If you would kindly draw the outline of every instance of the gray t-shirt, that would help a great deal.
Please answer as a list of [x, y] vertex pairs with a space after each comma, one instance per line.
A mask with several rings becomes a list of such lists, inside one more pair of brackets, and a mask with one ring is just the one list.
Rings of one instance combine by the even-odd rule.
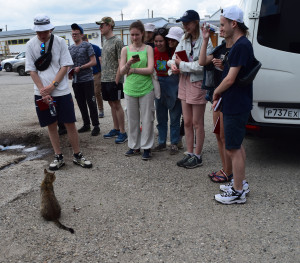
[[[104, 41], [103, 47], [102, 50], [102, 57], [101, 71], [102, 69], [101, 78], [101, 82], [114, 82], [115, 80], [119, 64], [118, 60], [120, 59], [121, 55], [121, 51], [123, 47], [123, 43], [121, 39], [120, 39], [116, 36], [114, 36]], [[121, 78], [120, 80], [121, 84], [123, 82], [123, 78]]]
[[[78, 46], [74, 44], [71, 46], [69, 48], [70, 53], [75, 67], [81, 66], [88, 63], [90, 61], [90, 57], [95, 54], [93, 48], [91, 44], [85, 41], [81, 41], [83, 42]], [[73, 76], [73, 82], [76, 83], [81, 82], [85, 82], [93, 80], [93, 74], [92, 67], [89, 68], [81, 69], [79, 73]]]

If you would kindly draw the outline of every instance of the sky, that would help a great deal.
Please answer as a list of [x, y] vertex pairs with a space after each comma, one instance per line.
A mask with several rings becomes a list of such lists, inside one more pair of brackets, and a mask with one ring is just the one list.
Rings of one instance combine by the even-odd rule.
[[152, 9], [154, 17], [162, 17], [166, 18], [173, 17], [178, 18], [182, 16], [185, 11], [191, 9], [196, 10], [202, 19], [206, 15], [211, 15], [221, 7], [223, 8], [230, 5], [239, 4], [240, 0], [163, 0], [108, 0], [104, 1], [98, 0], [48, 0], [44, 1], [38, 0], [0, 0], [1, 13], [0, 16], [0, 27], [5, 31], [27, 29], [32, 28], [34, 16], [41, 13], [46, 14], [50, 17], [51, 23], [56, 26], [68, 25], [74, 23], [82, 24], [87, 23], [93, 23], [100, 20], [105, 16], [110, 16], [116, 21], [121, 20], [121, 13], [123, 13], [123, 20], [148, 18], [148, 9], [151, 17]]

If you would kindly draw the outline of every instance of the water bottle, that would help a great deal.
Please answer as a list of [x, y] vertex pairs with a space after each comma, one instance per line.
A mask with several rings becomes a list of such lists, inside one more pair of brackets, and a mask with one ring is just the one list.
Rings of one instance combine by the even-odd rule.
[[57, 115], [55, 106], [53, 100], [49, 100], [49, 107], [51, 116], [56, 116]]

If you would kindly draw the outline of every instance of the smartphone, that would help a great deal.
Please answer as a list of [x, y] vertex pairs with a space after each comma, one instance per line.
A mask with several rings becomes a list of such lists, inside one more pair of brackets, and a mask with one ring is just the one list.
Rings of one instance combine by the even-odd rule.
[[135, 55], [133, 55], [132, 58], [139, 59], [139, 55], [137, 54]]

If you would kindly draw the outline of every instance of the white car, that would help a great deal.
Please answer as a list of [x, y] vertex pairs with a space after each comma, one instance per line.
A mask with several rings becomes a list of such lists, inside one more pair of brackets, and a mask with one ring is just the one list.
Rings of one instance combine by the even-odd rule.
[[7, 72], [11, 72], [12, 70], [12, 68], [13, 64], [22, 60], [25, 60], [25, 56], [26, 56], [25, 52], [22, 52], [20, 53], [13, 58], [9, 58], [9, 59], [2, 60], [1, 65], [1, 67], [7, 71]]

